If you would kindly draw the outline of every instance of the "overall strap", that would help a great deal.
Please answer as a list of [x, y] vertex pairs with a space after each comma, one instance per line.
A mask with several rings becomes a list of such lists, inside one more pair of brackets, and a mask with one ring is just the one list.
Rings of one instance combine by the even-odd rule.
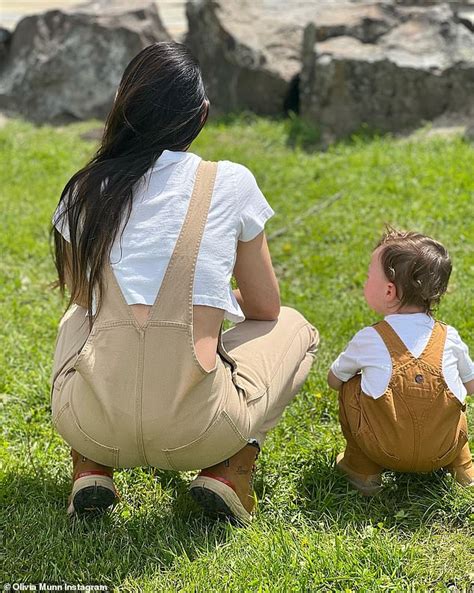
[[198, 167], [193, 192], [189, 203], [188, 210], [158, 293], [149, 315], [149, 322], [156, 321], [169, 321], [192, 325], [192, 302], [195, 268], [201, 241], [207, 218], [212, 196], [217, 170], [217, 162], [201, 161]]
[[419, 359], [442, 372], [442, 367], [443, 357], [447, 335], [447, 326], [443, 323], [436, 320], [429, 340], [424, 350], [420, 356]]
[[395, 331], [387, 321], [383, 320], [372, 326], [380, 336], [386, 346], [392, 360], [393, 368], [404, 364], [414, 358], [404, 343]]

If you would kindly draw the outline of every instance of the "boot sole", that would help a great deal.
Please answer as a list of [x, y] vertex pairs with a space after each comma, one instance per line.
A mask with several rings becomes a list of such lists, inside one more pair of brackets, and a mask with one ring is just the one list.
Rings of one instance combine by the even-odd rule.
[[100, 516], [118, 501], [118, 497], [114, 488], [112, 479], [101, 476], [91, 476], [77, 479], [74, 483], [67, 512], [68, 516], [78, 515], [85, 516]]
[[194, 499], [203, 509], [209, 516], [219, 519], [226, 519], [235, 525], [248, 525], [252, 520], [252, 515], [246, 511], [234, 490], [225, 484], [219, 481], [208, 477], [199, 476], [189, 485], [189, 492]]

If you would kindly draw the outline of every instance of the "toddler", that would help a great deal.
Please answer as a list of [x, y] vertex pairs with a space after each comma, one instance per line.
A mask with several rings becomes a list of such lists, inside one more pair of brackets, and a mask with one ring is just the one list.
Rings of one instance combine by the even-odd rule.
[[373, 252], [364, 289], [364, 296], [369, 307], [385, 319], [358, 332], [331, 366], [328, 377], [329, 387], [339, 390], [339, 419], [347, 443], [345, 451], [337, 456], [336, 465], [354, 487], [365, 495], [376, 494], [381, 488], [381, 473], [383, 469], [407, 472], [428, 472], [442, 467], [447, 468], [462, 486], [474, 486], [474, 469], [468, 442], [465, 397], [474, 393], [474, 366], [465, 345], [454, 328], [434, 319], [432, 313], [447, 288], [452, 266], [449, 256], [443, 245], [427, 236], [414, 232], [402, 232], [389, 228]]

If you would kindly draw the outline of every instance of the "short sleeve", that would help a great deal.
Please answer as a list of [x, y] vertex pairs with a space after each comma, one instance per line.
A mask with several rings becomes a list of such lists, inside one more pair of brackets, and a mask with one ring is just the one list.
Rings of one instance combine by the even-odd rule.
[[462, 383], [466, 383], [474, 379], [474, 364], [470, 357], [468, 347], [462, 340], [457, 330], [449, 326], [450, 336], [457, 361], [458, 372]]
[[330, 368], [334, 375], [341, 381], [346, 382], [359, 372], [361, 369], [361, 363], [359, 353], [359, 347], [358, 343], [360, 338], [360, 332], [358, 332], [352, 339], [344, 350], [333, 363]]
[[267, 220], [275, 214], [260, 189], [253, 174], [247, 168], [242, 165], [237, 165], [234, 169], [235, 190], [238, 202], [243, 204], [240, 214], [240, 233], [238, 239], [244, 242], [250, 241], [263, 231]]

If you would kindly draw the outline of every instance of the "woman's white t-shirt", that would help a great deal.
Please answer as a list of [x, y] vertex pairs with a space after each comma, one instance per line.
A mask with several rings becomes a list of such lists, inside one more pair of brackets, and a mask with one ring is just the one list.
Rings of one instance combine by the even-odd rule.
[[[194, 153], [165, 150], [134, 189], [132, 212], [121, 237], [121, 228], [111, 250], [111, 264], [127, 303], [152, 305], [159, 290], [188, 208], [195, 181], [196, 173], [201, 158]], [[212, 198], [196, 264], [193, 295], [193, 304], [216, 307], [225, 310], [225, 318], [235, 322], [243, 321], [245, 317], [232, 291], [230, 282], [235, 262], [238, 241], [249, 241], [263, 231], [266, 222], [274, 213], [259, 188], [253, 175], [245, 166], [228, 161], [219, 161]], [[66, 240], [70, 241], [66, 217], [58, 222], [59, 208], [53, 217], [53, 222]]]
[[[332, 373], [340, 380], [345, 382], [361, 371], [361, 388], [364, 393], [376, 399], [385, 393], [392, 373], [392, 363], [388, 350], [378, 332], [372, 327], [365, 327], [357, 333], [331, 366]], [[443, 375], [449, 388], [456, 397], [463, 403], [466, 397], [466, 389], [463, 384], [474, 379], [474, 365], [469, 355], [468, 347], [461, 339], [456, 329], [447, 325], [447, 336], [443, 354], [442, 369]], [[434, 325], [434, 319], [429, 315], [421, 313], [413, 314], [394, 314], [386, 316], [385, 320], [390, 324], [414, 357], [419, 357], [425, 348], [431, 335]]]

